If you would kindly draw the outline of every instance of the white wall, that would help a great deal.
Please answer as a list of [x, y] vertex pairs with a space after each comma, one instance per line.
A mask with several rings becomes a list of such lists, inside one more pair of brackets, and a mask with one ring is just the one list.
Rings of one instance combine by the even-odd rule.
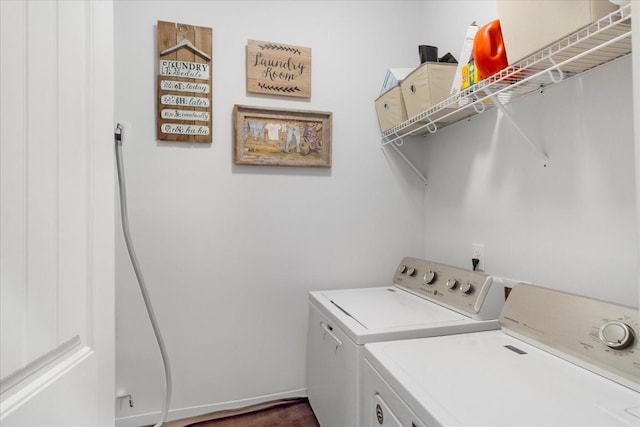
[[[634, 306], [638, 305], [638, 245], [635, 198], [635, 181], [631, 57], [621, 60], [514, 103], [508, 107], [520, 125], [549, 154], [550, 164], [545, 169], [535, 153], [501, 114], [494, 110], [447, 128], [414, 144], [425, 144], [427, 151], [425, 172], [429, 180], [426, 192], [426, 257], [454, 264], [470, 265], [472, 242], [485, 243], [485, 270], [493, 274]], [[458, 17], [458, 2], [437, 2], [441, 9], [440, 19], [429, 20], [429, 32], [435, 35], [452, 27], [468, 24], [468, 19]]]
[[[424, 2], [303, 2], [261, 1], [251, 2], [121, 1], [115, 3], [116, 120], [126, 122], [124, 152], [133, 240], [168, 349], [175, 380], [170, 419], [290, 395], [304, 395], [307, 297], [308, 290], [387, 284], [402, 256], [424, 255], [424, 184], [392, 153], [382, 151], [374, 104], [387, 68], [418, 66], [417, 45], [424, 43]], [[214, 142], [210, 145], [158, 142], [155, 138], [155, 93], [156, 25], [158, 20], [212, 27], [214, 32]], [[333, 167], [328, 169], [235, 166], [232, 162], [232, 108], [235, 103], [333, 112]], [[160, 409], [162, 384], [159, 357], [119, 231], [117, 238], [117, 386], [120, 393], [133, 395], [134, 409], [124, 405], [116, 412], [122, 426], [153, 422]], [[245, 86], [245, 48], [248, 38], [312, 47], [312, 98], [307, 100], [246, 94]], [[424, 147], [411, 147], [416, 158], [423, 156]]]

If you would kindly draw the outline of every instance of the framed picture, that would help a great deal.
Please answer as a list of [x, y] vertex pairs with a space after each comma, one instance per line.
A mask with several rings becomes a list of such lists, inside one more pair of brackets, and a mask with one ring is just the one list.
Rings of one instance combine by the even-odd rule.
[[263, 107], [254, 107], [239, 105], [235, 105], [233, 110], [234, 122], [234, 162], [238, 164], [253, 165], [317, 167], [331, 167], [331, 159], [332, 113], [326, 112], [295, 110], [287, 110]]

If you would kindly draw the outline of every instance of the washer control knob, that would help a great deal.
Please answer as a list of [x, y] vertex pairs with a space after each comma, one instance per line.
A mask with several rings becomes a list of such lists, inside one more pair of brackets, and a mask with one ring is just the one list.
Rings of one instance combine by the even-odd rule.
[[600, 327], [599, 332], [599, 337], [602, 343], [612, 349], [622, 349], [632, 344], [634, 340], [634, 333], [632, 328], [625, 323], [618, 321], [609, 321]]
[[466, 282], [460, 285], [460, 289], [463, 293], [467, 294], [471, 292], [473, 290], [473, 286], [470, 282]]
[[417, 271], [415, 268], [409, 267], [406, 272], [407, 275], [412, 277], [416, 275]]
[[398, 272], [401, 274], [405, 274], [407, 270], [407, 266], [403, 264], [401, 264], [398, 269]]
[[451, 289], [451, 290], [455, 289], [458, 283], [456, 279], [454, 278], [450, 278], [446, 283], [447, 288]]
[[431, 269], [424, 274], [424, 283], [427, 284], [433, 284], [435, 281], [437, 277], [437, 273]]

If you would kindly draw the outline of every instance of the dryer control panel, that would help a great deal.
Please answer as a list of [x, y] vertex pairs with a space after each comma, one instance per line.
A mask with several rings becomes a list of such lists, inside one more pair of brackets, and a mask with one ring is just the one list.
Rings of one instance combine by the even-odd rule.
[[395, 285], [421, 297], [442, 305], [477, 320], [497, 319], [504, 303], [504, 289], [499, 280], [483, 272], [473, 271], [431, 261], [408, 257], [405, 257], [396, 270], [393, 281]]
[[637, 309], [583, 296], [523, 283], [514, 286], [500, 317], [501, 328], [508, 334], [514, 336], [583, 367], [640, 392], [640, 340], [638, 336], [640, 325], [640, 315]]

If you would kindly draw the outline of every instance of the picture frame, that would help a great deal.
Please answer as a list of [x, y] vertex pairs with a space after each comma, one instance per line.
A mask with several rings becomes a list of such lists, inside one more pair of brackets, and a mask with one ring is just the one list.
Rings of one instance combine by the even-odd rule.
[[282, 109], [266, 107], [255, 107], [235, 104], [233, 109], [234, 129], [234, 163], [241, 165], [313, 167], [331, 167], [332, 155], [332, 112]]

